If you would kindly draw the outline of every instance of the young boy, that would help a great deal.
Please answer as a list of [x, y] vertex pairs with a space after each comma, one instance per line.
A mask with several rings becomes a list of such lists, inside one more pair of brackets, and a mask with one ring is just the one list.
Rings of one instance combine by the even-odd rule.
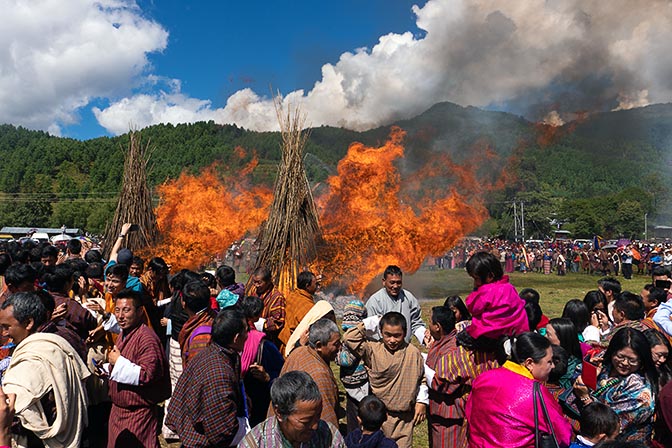
[[[371, 390], [388, 408], [388, 418], [382, 426], [383, 434], [396, 441], [400, 448], [412, 447], [413, 426], [425, 420], [428, 397], [424, 373], [424, 360], [419, 350], [406, 342], [407, 322], [403, 315], [397, 312], [389, 312], [381, 317], [371, 316], [344, 333], [344, 344], [362, 359], [368, 371]], [[377, 328], [383, 338], [379, 341], [367, 341], [367, 330], [372, 336]]]
[[620, 422], [618, 417], [614, 411], [608, 406], [599, 402], [593, 402], [584, 408], [581, 414], [580, 421], [580, 433], [577, 437], [577, 440], [570, 445], [570, 448], [574, 448], [591, 447], [603, 441], [614, 440], [618, 435], [620, 431]]
[[381, 427], [387, 418], [387, 409], [382, 401], [374, 395], [369, 395], [361, 400], [359, 404], [357, 420], [363, 429], [358, 428], [346, 435], [345, 443], [347, 448], [398, 448], [397, 443], [383, 434]]

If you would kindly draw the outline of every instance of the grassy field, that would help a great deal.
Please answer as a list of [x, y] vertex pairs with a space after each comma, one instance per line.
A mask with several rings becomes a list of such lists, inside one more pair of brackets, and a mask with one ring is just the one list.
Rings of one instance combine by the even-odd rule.
[[[554, 274], [548, 275], [532, 273], [525, 274], [515, 273], [510, 275], [510, 281], [519, 291], [524, 288], [530, 287], [539, 291], [541, 298], [540, 304], [544, 313], [551, 318], [560, 316], [565, 303], [571, 299], [577, 298], [582, 299], [587, 292], [597, 288], [597, 280], [601, 277], [582, 274], [570, 274], [561, 277]], [[433, 306], [440, 305], [448, 295], [458, 295], [465, 299], [473, 287], [473, 281], [464, 270], [421, 270], [412, 275], [404, 276], [404, 288], [413, 292], [421, 301], [423, 319], [427, 319]], [[626, 280], [622, 277], [618, 277], [624, 289], [637, 293], [641, 291], [644, 284], [650, 282], [650, 277], [634, 276], [632, 280]], [[414, 447], [428, 447], [427, 424], [423, 423], [414, 430]], [[162, 446], [179, 447], [179, 443], [167, 445], [162, 440]], [[338, 367], [333, 366], [334, 374], [338, 378]], [[344, 391], [341, 387], [344, 407]]]

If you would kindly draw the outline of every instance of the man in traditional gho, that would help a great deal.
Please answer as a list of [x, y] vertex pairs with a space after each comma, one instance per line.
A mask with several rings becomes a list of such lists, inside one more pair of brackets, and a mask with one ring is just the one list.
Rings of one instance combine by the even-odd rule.
[[110, 395], [113, 404], [110, 416], [108, 436], [108, 448], [159, 447], [158, 434], [159, 424], [157, 404], [170, 397], [171, 387], [167, 361], [159, 339], [155, 332], [143, 323], [144, 316], [141, 298], [137, 292], [127, 289], [116, 294], [114, 314], [121, 332], [113, 349], [108, 355], [110, 386]]
[[[308, 373], [316, 383], [322, 396], [321, 419], [338, 427], [339, 415], [344, 412], [340, 407], [338, 396], [338, 385], [329, 363], [335, 360], [341, 346], [340, 333], [337, 325], [332, 320], [323, 318], [311, 325], [309, 332], [308, 345], [299, 347], [293, 350], [287, 358], [281, 371], [281, 375], [287, 372], [299, 370]], [[272, 415], [270, 408], [268, 415]]]
[[[344, 344], [360, 357], [367, 369], [371, 392], [386, 404], [388, 411], [388, 417], [381, 427], [385, 436], [394, 440], [400, 448], [410, 448], [413, 444], [413, 428], [425, 419], [428, 400], [424, 369], [424, 360], [418, 348], [406, 342], [407, 324], [403, 314], [396, 312], [389, 312], [382, 316], [371, 316], [346, 331], [344, 335]], [[378, 330], [382, 337], [380, 341], [368, 341], [367, 336]]]
[[280, 332], [279, 338], [284, 347], [286, 345], [291, 335], [304, 317], [313, 306], [314, 302], [313, 296], [317, 290], [318, 286], [317, 277], [311, 271], [302, 271], [297, 277], [297, 288], [290, 292], [286, 299], [286, 317], [284, 326]]
[[366, 303], [367, 316], [381, 316], [392, 311], [401, 313], [404, 317], [409, 327], [405, 339], [407, 343], [410, 343], [412, 334], [416, 336], [418, 342], [425, 343], [425, 338], [426, 328], [421, 318], [421, 309], [415, 296], [409, 291], [402, 288], [402, 270], [397, 266], [391, 265], [386, 267], [382, 278], [383, 287], [369, 298]]
[[3, 377], [3, 388], [6, 393], [16, 394], [15, 410], [22, 426], [28, 431], [27, 440], [22, 436], [18, 446], [57, 446], [69, 448], [79, 448], [82, 434], [87, 423], [85, 379], [90, 376], [90, 372], [80, 357], [66, 340], [56, 334], [36, 332], [39, 327], [47, 322], [48, 311], [38, 296], [29, 292], [20, 292], [9, 297], [2, 305], [0, 313], [0, 323], [17, 345], [13, 353], [10, 364]]
[[[450, 350], [443, 354], [433, 363], [435, 372], [429, 383], [432, 390], [450, 393], [455, 407], [459, 415], [464, 415], [464, 410], [470, 393], [473, 380], [483, 372], [499, 367], [495, 353], [486, 351], [468, 349], [458, 344], [454, 349]], [[460, 432], [455, 431], [453, 435], [455, 439], [455, 448], [468, 447], [467, 433], [465, 429]]]
[[251, 281], [253, 285], [248, 295], [256, 296], [262, 299], [264, 306], [261, 317], [265, 319], [263, 329], [269, 340], [276, 344], [282, 353], [284, 348], [282, 343], [279, 339], [279, 335], [285, 324], [286, 312], [286, 303], [284, 295], [275, 287], [272, 281], [271, 272], [267, 267], [259, 267], [253, 272]]
[[203, 350], [211, 343], [212, 324], [216, 314], [210, 307], [210, 291], [207, 285], [201, 281], [193, 281], [188, 283], [184, 286], [181, 298], [185, 311], [189, 317], [182, 328], [178, 337], [184, 366], [199, 352]]
[[289, 447], [316, 448], [341, 448], [345, 446], [343, 439], [339, 432], [337, 427], [321, 419], [322, 404], [322, 396], [315, 382], [308, 373], [301, 371], [291, 371], [276, 379], [271, 388], [271, 396], [273, 413], [270, 417], [253, 428], [238, 446], [242, 448], [278, 448]]
[[248, 324], [244, 314], [236, 309], [224, 309], [215, 318], [212, 325], [212, 343], [200, 352], [189, 362], [178, 381], [168, 409], [166, 425], [178, 434], [184, 448], [198, 448], [236, 446], [249, 429], [247, 422], [244, 393], [242, 388], [239, 352], [243, 350], [248, 334]]
[[466, 447], [466, 422], [464, 418], [464, 408], [466, 401], [461, 398], [462, 392], [448, 384], [433, 381], [434, 373], [443, 357], [457, 350], [455, 323], [455, 315], [449, 307], [443, 306], [432, 307], [430, 318], [429, 329], [434, 341], [427, 355], [425, 368], [429, 391], [429, 402], [428, 423], [430, 445], [435, 448], [449, 447]]

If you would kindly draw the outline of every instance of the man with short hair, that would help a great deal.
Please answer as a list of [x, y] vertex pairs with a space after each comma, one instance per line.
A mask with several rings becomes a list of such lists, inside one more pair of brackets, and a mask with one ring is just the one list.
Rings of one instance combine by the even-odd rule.
[[[293, 350], [287, 358], [281, 371], [281, 375], [287, 372], [298, 370], [308, 373], [316, 382], [322, 396], [322, 404], [321, 419], [338, 427], [339, 415], [343, 412], [340, 406], [338, 396], [338, 386], [330, 365], [335, 359], [341, 347], [340, 332], [337, 325], [332, 320], [323, 318], [314, 323], [310, 328], [309, 333], [308, 345], [299, 347]], [[269, 415], [272, 415], [269, 408]]]
[[41, 251], [41, 258], [40, 260], [44, 266], [55, 266], [57, 262], [59, 254], [58, 248], [51, 245], [46, 245]]
[[129, 268], [129, 276], [139, 278], [141, 277], [144, 271], [145, 264], [143, 259], [137, 256], [133, 256]]
[[341, 448], [345, 446], [337, 426], [320, 419], [322, 408], [322, 396], [317, 385], [308, 373], [301, 371], [290, 371], [275, 380], [271, 388], [271, 396], [273, 415], [252, 429], [238, 446], [242, 448], [277, 448], [287, 446], [300, 446], [304, 448]]
[[644, 332], [648, 328], [641, 323], [645, 316], [645, 308], [642, 298], [638, 295], [628, 291], [624, 291], [618, 295], [614, 301], [613, 313], [613, 317], [614, 326], [607, 332], [601, 336], [600, 345], [606, 348], [616, 332], [623, 328], [628, 327]]
[[212, 326], [212, 343], [193, 358], [186, 367], [177, 383], [174, 394], [169, 404], [166, 425], [179, 435], [183, 448], [227, 447], [238, 444], [248, 429], [245, 407], [245, 396], [241, 387], [240, 368], [240, 357], [238, 353], [242, 351], [247, 338], [248, 326], [244, 314], [236, 309], [225, 309], [220, 312], [214, 320]]
[[441, 360], [448, 354], [457, 350], [455, 323], [455, 315], [449, 307], [443, 306], [432, 307], [429, 323], [429, 330], [434, 340], [427, 355], [425, 363], [425, 370], [429, 395], [429, 409], [428, 416], [429, 442], [431, 447], [438, 448], [446, 446], [456, 447], [466, 440], [466, 421], [464, 417], [464, 408], [467, 402], [461, 396], [462, 392], [433, 381], [434, 374]]
[[124, 265], [128, 270], [126, 282], [124, 287], [139, 292], [143, 291], [142, 285], [139, 278], [134, 276], [130, 275], [130, 270], [133, 260], [133, 254], [131, 250], [126, 248], [122, 248], [125, 239], [132, 226], [130, 223], [123, 223], [121, 232], [112, 248], [109, 258], [109, 260], [105, 268], [105, 274], [106, 278], [110, 268], [116, 265]]
[[245, 295], [245, 284], [236, 281], [236, 274], [234, 269], [227, 265], [221, 265], [216, 270], [215, 275], [217, 286], [221, 289], [217, 295], [216, 301], [219, 308], [223, 308], [234, 304]]
[[620, 282], [616, 279], [612, 277], [604, 277], [597, 281], [599, 289], [607, 297], [608, 310], [609, 318], [613, 321], [614, 317], [613, 315], [614, 305], [616, 297], [620, 294], [622, 289]]
[[415, 335], [419, 343], [425, 343], [427, 330], [421, 318], [421, 309], [415, 296], [409, 291], [402, 288], [402, 271], [398, 266], [392, 265], [388, 265], [384, 272], [382, 281], [383, 287], [369, 298], [366, 303], [367, 312], [368, 316], [381, 316], [389, 312], [393, 311], [401, 313], [405, 318], [410, 328], [405, 337], [406, 342], [410, 343], [411, 339], [411, 335]]
[[188, 283], [184, 286], [181, 298], [184, 309], [189, 317], [183, 326], [178, 336], [184, 367], [199, 352], [206, 348], [210, 343], [211, 339], [212, 325], [216, 314], [210, 307], [210, 291], [207, 285], [201, 281], [193, 281]]
[[66, 247], [66, 251], [67, 259], [81, 259], [81, 255], [82, 245], [80, 240], [76, 238], [68, 240]]
[[48, 446], [79, 447], [82, 433], [86, 425], [86, 411], [87, 401], [84, 381], [91, 374], [80, 357], [66, 340], [55, 334], [37, 332], [38, 328], [47, 323], [48, 311], [38, 296], [30, 292], [19, 292], [11, 296], [2, 304], [0, 312], [0, 325], [13, 339], [17, 346], [14, 350], [10, 364], [3, 377], [4, 392], [16, 394], [15, 409], [23, 427], [29, 431], [28, 442]]
[[280, 333], [279, 338], [282, 343], [281, 351], [287, 343], [291, 335], [294, 331], [301, 321], [314, 305], [314, 295], [317, 290], [317, 277], [311, 271], [302, 271], [297, 277], [297, 288], [290, 292], [286, 299], [286, 315], [285, 324]]
[[672, 285], [672, 274], [669, 269], [663, 267], [659, 267], [652, 270], [652, 285], [655, 287], [661, 288], [666, 292], [668, 300], [671, 296], [670, 290]]
[[268, 339], [281, 348], [282, 344], [278, 337], [285, 324], [286, 310], [286, 303], [284, 295], [275, 287], [272, 281], [271, 272], [267, 267], [259, 267], [253, 272], [251, 280], [252, 286], [250, 293], [248, 295], [256, 296], [262, 299], [264, 306], [261, 317], [265, 319], [263, 330], [266, 334]]
[[35, 284], [38, 274], [36, 270], [29, 264], [16, 262], [10, 265], [5, 272], [4, 278], [7, 289], [4, 292], [0, 297], [0, 305], [8, 297], [12, 294], [19, 292], [31, 292], [35, 290]]
[[159, 339], [155, 332], [143, 323], [144, 316], [142, 301], [138, 293], [129, 289], [123, 289], [116, 294], [114, 314], [121, 332], [113, 349], [108, 354], [110, 386], [110, 395], [113, 404], [110, 416], [108, 436], [108, 448], [125, 447], [159, 447], [157, 436], [159, 425], [157, 405], [170, 396], [171, 388], [167, 361]]
[[[405, 337], [408, 331], [407, 322], [400, 312], [389, 312], [381, 317], [375, 315], [367, 318], [345, 332], [344, 342], [348, 349], [360, 357], [367, 369], [372, 393], [384, 402], [388, 410], [388, 418], [381, 428], [385, 436], [395, 440], [400, 448], [411, 448], [413, 438], [413, 427], [425, 420], [428, 400], [423, 356], [417, 347], [408, 343]], [[380, 341], [368, 341], [367, 336], [377, 330], [381, 333]]]

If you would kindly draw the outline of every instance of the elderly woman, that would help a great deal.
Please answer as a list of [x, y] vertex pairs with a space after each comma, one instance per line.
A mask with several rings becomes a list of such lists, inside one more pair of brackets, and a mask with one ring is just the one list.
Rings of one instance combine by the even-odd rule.
[[[535, 445], [534, 391], [535, 383], [546, 382], [553, 367], [553, 354], [550, 342], [544, 337], [536, 333], [528, 332], [520, 335], [511, 343], [510, 358], [502, 367], [485, 372], [474, 380], [472, 391], [466, 406], [466, 416], [469, 427], [469, 446], [490, 447], [531, 447]], [[554, 433], [561, 448], [569, 446], [572, 433], [571, 425], [564, 417], [559, 404], [545, 386], [540, 384], [539, 389], [549, 415], [550, 423], [546, 419], [538, 403], [538, 422], [540, 433]]]
[[654, 393], [657, 377], [656, 368], [652, 359], [650, 345], [643, 333], [637, 330], [627, 327], [615, 332], [604, 355], [601, 370], [597, 378], [597, 389], [593, 392], [585, 386], [582, 375], [578, 378], [574, 386], [575, 394], [585, 406], [596, 400], [608, 405], [616, 412], [621, 422], [621, 433], [618, 440], [630, 442], [650, 443], [652, 433], [652, 421], [655, 406]]
[[345, 447], [344, 442], [337, 428], [321, 419], [322, 400], [320, 392], [314, 380], [306, 373], [302, 371], [290, 371], [277, 379], [271, 387], [271, 396], [273, 415], [253, 428], [238, 446], [242, 448], [260, 448], [283, 447], [288, 441], [292, 447], [313, 448]]

